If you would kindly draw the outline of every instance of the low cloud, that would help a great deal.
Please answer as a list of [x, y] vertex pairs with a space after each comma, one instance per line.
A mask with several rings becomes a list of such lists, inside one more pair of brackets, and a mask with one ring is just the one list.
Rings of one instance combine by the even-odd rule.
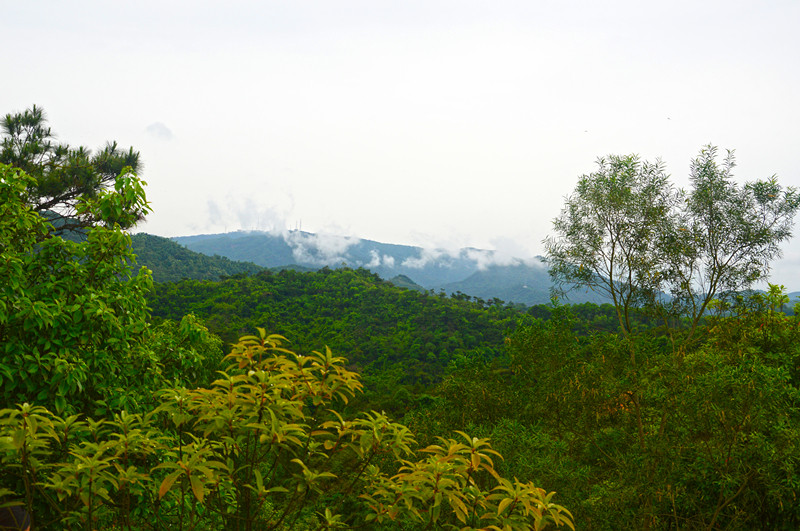
[[531, 257], [531, 253], [525, 248], [520, 245], [513, 239], [505, 237], [499, 237], [490, 240], [491, 245], [494, 247], [497, 259], [501, 261], [504, 260], [515, 259], [519, 261], [523, 261]]
[[523, 257], [527, 255], [527, 251], [510, 239], [501, 237], [489, 240], [495, 250], [473, 249], [465, 249], [466, 258], [474, 261], [479, 270], [484, 270], [492, 266], [505, 266], [518, 265], [523, 262]]
[[400, 266], [416, 269], [421, 269], [431, 263], [437, 262], [444, 253], [442, 250], [436, 249], [421, 249], [418, 257], [410, 257], [405, 259]]
[[311, 263], [322, 266], [326, 265], [335, 266], [347, 261], [347, 250], [360, 242], [360, 239], [351, 237], [323, 234], [313, 234], [296, 231], [283, 232], [283, 238], [292, 249], [293, 256], [299, 262]]
[[266, 205], [250, 197], [243, 199], [228, 196], [222, 200], [208, 199], [206, 203], [207, 216], [204, 230], [220, 230], [227, 232], [239, 230], [250, 231], [261, 231], [281, 234], [286, 232], [287, 218], [293, 207], [293, 197], [284, 194], [278, 197], [277, 205]]
[[162, 122], [154, 122], [146, 127], [145, 129], [148, 134], [156, 138], [163, 140], [172, 140], [176, 137], [171, 130]]
[[529, 252], [510, 238], [501, 237], [489, 240], [495, 250], [469, 249], [464, 249], [466, 258], [474, 261], [479, 270], [484, 270], [492, 266], [511, 266], [524, 264], [530, 266], [543, 266], [539, 258], [531, 256]]
[[394, 257], [384, 254], [381, 258], [380, 252], [375, 249], [370, 251], [371, 260], [362, 266], [371, 269], [377, 268], [382, 265], [387, 268], [394, 268], [395, 262]]
[[213, 225], [220, 225], [224, 223], [223, 214], [219, 206], [216, 202], [212, 200], [207, 200], [208, 221]]
[[467, 249], [465, 254], [467, 258], [475, 262], [476, 265], [479, 270], [485, 270], [491, 266], [501, 266], [518, 265], [521, 261], [513, 257], [501, 255], [495, 251], [489, 250]]
[[365, 267], [370, 268], [375, 268], [380, 266], [381, 262], [380, 253], [376, 250], [370, 250], [371, 260]]

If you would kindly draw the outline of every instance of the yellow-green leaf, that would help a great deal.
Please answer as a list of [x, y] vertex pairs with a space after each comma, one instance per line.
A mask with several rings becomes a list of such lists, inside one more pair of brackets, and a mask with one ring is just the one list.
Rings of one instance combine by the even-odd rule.
[[190, 479], [192, 490], [195, 496], [199, 502], [203, 502], [204, 491], [204, 487], [202, 482], [198, 476], [192, 475]]
[[172, 486], [176, 480], [183, 472], [179, 470], [170, 474], [163, 480], [161, 485], [159, 489], [159, 499], [163, 498], [163, 497], [169, 490]]
[[505, 499], [501, 500], [498, 506], [498, 510], [497, 512], [498, 516], [502, 513], [505, 508], [513, 502], [513, 499], [509, 498], [503, 498]]

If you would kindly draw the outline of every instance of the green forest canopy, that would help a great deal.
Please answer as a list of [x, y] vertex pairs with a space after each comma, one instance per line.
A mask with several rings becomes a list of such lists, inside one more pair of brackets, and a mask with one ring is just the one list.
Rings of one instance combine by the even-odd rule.
[[[622, 319], [609, 332], [607, 307], [581, 306], [594, 324], [581, 323], [572, 307], [533, 308], [526, 314], [495, 300], [489, 306], [466, 299], [400, 289], [361, 269], [238, 273], [222, 281], [188, 281], [153, 285], [147, 269], [132, 275], [131, 238], [105, 213], [147, 211], [144, 189], [134, 173], [121, 174], [110, 189], [80, 200], [78, 208], [106, 221], [89, 228], [85, 242], [52, 237], [52, 227], [32, 209], [34, 178], [0, 164], [0, 337], [3, 347], [0, 394], [11, 407], [0, 411], [0, 496], [26, 504], [38, 529], [330, 529], [360, 527], [379, 529], [522, 529], [573, 525], [571, 515], [537, 484], [553, 487], [583, 529], [796, 530], [800, 525], [800, 442], [800, 321], [779, 311], [788, 301], [781, 288], [707, 305], [722, 311], [705, 319], [651, 321], [660, 307], [630, 308], [641, 325]], [[362, 406], [386, 403], [404, 414], [404, 424]], [[372, 394], [359, 399], [362, 382], [354, 369], [365, 369]], [[296, 347], [264, 328], [289, 334]], [[327, 347], [340, 344], [349, 362]], [[223, 343], [208, 327], [230, 343], [223, 360]]]

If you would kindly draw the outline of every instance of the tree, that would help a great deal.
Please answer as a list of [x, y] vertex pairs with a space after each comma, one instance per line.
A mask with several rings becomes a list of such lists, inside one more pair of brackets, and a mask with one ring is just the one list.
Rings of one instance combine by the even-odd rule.
[[781, 255], [779, 244], [790, 237], [794, 216], [800, 206], [800, 194], [793, 188], [782, 189], [775, 177], [738, 186], [732, 181], [733, 153], [729, 152], [722, 166], [716, 165], [716, 147], [706, 145], [691, 165], [691, 192], [673, 189], [660, 161], [653, 164], [640, 161], [637, 156], [599, 158], [597, 172], [581, 177], [574, 193], [567, 197], [565, 207], [553, 223], [555, 234], [544, 241], [551, 275], [560, 294], [581, 285], [603, 292], [614, 302], [623, 333], [631, 334], [630, 309], [636, 306], [646, 306], [666, 320], [688, 315], [693, 332], [713, 298], [726, 298], [768, 277], [771, 261]]
[[[60, 238], [45, 238], [53, 227], [31, 208], [30, 194], [37, 181], [18, 169], [0, 164], [0, 354], [0, 397], [5, 405], [20, 402], [48, 405], [57, 411], [70, 413], [94, 411], [98, 400], [105, 400], [108, 406], [125, 405], [133, 409], [138, 400], [149, 397], [147, 392], [115, 393], [119, 388], [144, 389], [149, 381], [153, 391], [163, 386], [161, 360], [144, 348], [144, 344], [161, 342], [149, 328], [145, 295], [152, 285], [149, 271], [142, 269], [136, 277], [131, 275], [132, 254], [130, 237], [117, 225], [92, 227], [86, 232], [86, 241], [76, 242]], [[99, 191], [93, 200], [82, 197], [76, 207], [78, 213], [97, 218], [124, 217], [124, 209], [131, 205], [141, 213], [149, 210], [141, 182], [129, 171], [116, 180], [114, 191]]]
[[800, 195], [794, 187], [784, 189], [779, 185], [775, 176], [739, 187], [732, 180], [732, 171], [735, 166], [733, 152], [729, 150], [721, 167], [716, 162], [717, 148], [707, 145], [691, 163], [691, 193], [679, 195], [681, 208], [673, 217], [676, 222], [666, 227], [670, 231], [662, 231], [660, 245], [662, 249], [663, 263], [659, 274], [666, 292], [673, 298], [661, 309], [673, 315], [687, 315], [694, 329], [713, 299], [728, 300], [739, 291], [749, 289], [754, 283], [768, 279], [771, 262], [782, 255], [779, 244], [791, 238], [795, 214], [800, 206]]
[[[0, 410], [0, 459], [4, 466], [0, 478], [0, 496], [11, 493], [3, 487], [15, 481], [24, 485], [28, 507], [45, 503], [58, 516], [53, 519], [58, 529], [107, 529], [117, 524], [125, 529], [223, 529], [228, 530], [349, 529], [376, 525], [377, 529], [502, 529], [513, 531], [575, 526], [569, 511], [553, 502], [553, 495], [529, 482], [502, 478], [493, 462], [502, 458], [486, 440], [459, 433], [459, 440], [444, 439], [421, 450], [427, 457], [416, 456], [412, 432], [381, 413], [362, 413], [353, 418], [342, 417], [345, 404], [362, 388], [358, 375], [344, 368], [345, 360], [327, 350], [302, 356], [282, 347], [283, 338], [258, 329], [258, 335], [242, 337], [227, 358], [228, 365], [206, 389], [168, 388], [159, 393], [161, 405], [146, 415], [133, 415], [122, 411], [105, 421], [75, 417], [61, 418], [41, 406], [22, 405]], [[37, 529], [49, 528], [41, 510], [35, 512]], [[388, 475], [380, 467], [398, 470], [398, 474]]]
[[653, 164], [640, 161], [636, 155], [624, 156], [611, 156], [597, 160], [598, 170], [590, 175], [581, 176], [575, 191], [567, 200], [561, 215], [552, 222], [557, 236], [545, 239], [546, 257], [555, 286], [563, 292], [579, 285], [601, 292], [613, 301], [623, 331], [627, 334], [632, 328], [630, 311], [634, 307], [653, 298], [658, 286], [651, 273], [658, 268], [660, 250], [657, 246], [657, 235], [669, 222], [668, 215], [676, 206], [677, 198], [669, 183], [660, 160]]
[[72, 231], [85, 229], [101, 222], [110, 223], [117, 222], [124, 228], [128, 228], [144, 218], [146, 212], [137, 208], [136, 204], [125, 204], [126, 218], [109, 216], [103, 217], [97, 213], [78, 210], [81, 198], [94, 198], [103, 190], [113, 185], [127, 166], [132, 174], [142, 169], [139, 153], [130, 148], [126, 151], [119, 149], [115, 142], [110, 142], [95, 153], [85, 147], [72, 148], [67, 143], [57, 143], [42, 109], [35, 105], [21, 113], [8, 114], [1, 120], [0, 162], [21, 169], [35, 179], [28, 186], [28, 201], [33, 210], [47, 216], [53, 226], [52, 234], [61, 235]]
[[[569, 433], [579, 458], [595, 467], [604, 511], [610, 500], [641, 524], [641, 530], [670, 526], [683, 529], [746, 529], [761, 520], [761, 528], [796, 529], [797, 514], [783, 503], [794, 496], [794, 472], [782, 464], [796, 462], [796, 388], [792, 382], [797, 357], [791, 342], [784, 340], [795, 325], [762, 308], [751, 322], [741, 318], [741, 306], [725, 304], [738, 301], [737, 293], [768, 277], [771, 261], [780, 256], [780, 244], [789, 238], [800, 198], [795, 188], [782, 189], [775, 177], [738, 186], [732, 179], [734, 160], [732, 152], [718, 165], [716, 147], [706, 145], [691, 165], [690, 191], [673, 189], [661, 164], [642, 163], [635, 156], [600, 159], [598, 172], [582, 177], [554, 225], [556, 234], [545, 241], [552, 276], [563, 293], [578, 285], [604, 291], [615, 303], [622, 335], [596, 334], [582, 343], [570, 340], [551, 349], [541, 330], [523, 329], [512, 343], [515, 370], [520, 374], [535, 367], [534, 393], [527, 398], [530, 404], [554, 409], [546, 416], [556, 434]], [[641, 333], [629, 317], [637, 305], [663, 320], [672, 344], [657, 334]], [[780, 332], [781, 348], [756, 344], [772, 327]], [[725, 308], [731, 317], [716, 317], [701, 326], [701, 318], [713, 307]], [[685, 333], [677, 334], [679, 320], [689, 325]], [[773, 300], [781, 292], [771, 288]], [[705, 342], [697, 341], [701, 329]]]

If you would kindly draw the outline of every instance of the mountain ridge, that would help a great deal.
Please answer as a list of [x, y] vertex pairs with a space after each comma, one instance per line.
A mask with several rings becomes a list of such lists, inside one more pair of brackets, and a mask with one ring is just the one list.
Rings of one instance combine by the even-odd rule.
[[521, 259], [501, 256], [496, 251], [466, 248], [456, 250], [436, 249], [396, 244], [388, 244], [371, 240], [296, 231], [278, 233], [237, 231], [233, 233], [176, 237], [171, 238], [191, 250], [211, 256], [217, 254], [234, 260], [247, 261], [269, 268], [294, 263], [307, 267], [363, 267], [387, 279], [400, 275], [405, 275], [424, 288], [428, 289], [463, 280], [478, 271], [496, 263], [523, 263]]
[[[509, 303], [521, 303], [529, 306], [549, 303], [552, 283], [540, 257], [525, 260], [501, 255], [496, 251], [462, 247], [456, 251], [386, 243], [352, 237], [327, 235], [298, 231], [275, 233], [252, 231], [237, 231], [229, 233], [182, 236], [169, 238], [188, 250], [210, 256], [224, 257], [232, 261], [244, 261], [266, 269], [295, 268], [302, 270], [315, 270], [324, 267], [362, 267], [398, 285], [409, 289], [443, 291], [448, 295], [460, 293], [474, 298], [487, 300], [496, 299]], [[577, 289], [568, 293], [564, 302], [577, 304], [587, 302], [598, 304], [609, 303], [610, 299], [587, 289]], [[790, 292], [791, 304], [800, 301], [800, 292]]]

